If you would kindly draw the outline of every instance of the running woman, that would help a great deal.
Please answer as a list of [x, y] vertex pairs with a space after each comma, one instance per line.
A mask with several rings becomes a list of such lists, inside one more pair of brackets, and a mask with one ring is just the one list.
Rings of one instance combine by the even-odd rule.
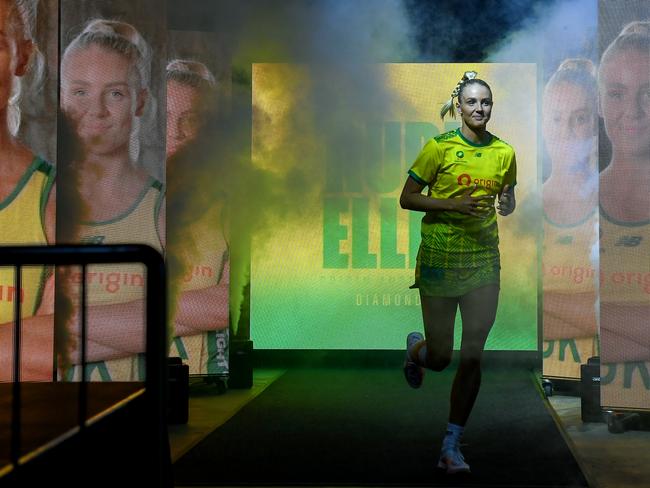
[[[410, 170], [399, 202], [404, 209], [425, 212], [421, 229], [422, 240], [417, 259], [414, 289], [419, 287], [426, 339], [420, 332], [411, 332], [407, 337], [407, 348], [404, 371], [407, 382], [413, 388], [421, 387], [425, 368], [440, 372], [449, 365], [452, 357], [455, 315], [460, 306], [463, 329], [460, 362], [451, 391], [449, 422], [437, 466], [450, 474], [471, 471], [459, 448], [460, 439], [478, 393], [481, 380], [481, 360], [484, 346], [495, 319], [499, 294], [500, 266], [496, 210], [505, 217], [515, 210], [516, 159], [513, 148], [486, 130], [493, 104], [492, 91], [486, 82], [475, 77], [478, 73], [470, 71], [465, 73], [441, 111], [442, 119], [448, 113], [454, 117], [454, 106], [461, 119], [461, 128], [433, 138], [425, 145]], [[429, 190], [425, 196], [422, 192], [426, 186]]]

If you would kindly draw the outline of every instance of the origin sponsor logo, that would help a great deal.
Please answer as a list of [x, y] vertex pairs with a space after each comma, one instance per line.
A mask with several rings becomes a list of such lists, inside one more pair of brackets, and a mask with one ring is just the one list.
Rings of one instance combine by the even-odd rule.
[[480, 178], [476, 178], [472, 179], [471, 175], [465, 173], [458, 176], [457, 181], [459, 185], [464, 186], [468, 186], [472, 183], [476, 184], [476, 185], [487, 189], [496, 188], [500, 186], [498, 181], [489, 179]]
[[471, 184], [472, 180], [471, 176], [468, 174], [461, 174], [457, 179], [459, 185], [464, 186], [468, 186]]

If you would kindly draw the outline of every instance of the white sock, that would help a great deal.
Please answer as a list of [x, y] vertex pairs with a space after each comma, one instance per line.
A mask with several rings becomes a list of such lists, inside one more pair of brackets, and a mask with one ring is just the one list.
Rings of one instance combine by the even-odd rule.
[[446, 434], [443, 440], [442, 448], [443, 450], [450, 449], [455, 449], [459, 444], [464, 430], [464, 426], [456, 425], [458, 424], [448, 423]]

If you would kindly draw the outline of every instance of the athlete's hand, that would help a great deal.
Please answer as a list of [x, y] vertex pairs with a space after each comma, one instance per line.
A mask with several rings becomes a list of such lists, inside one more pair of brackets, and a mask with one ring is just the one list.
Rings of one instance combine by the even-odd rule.
[[497, 208], [499, 215], [506, 216], [510, 214], [514, 211], [516, 204], [515, 199], [514, 192], [510, 185], [506, 184], [503, 188], [502, 192], [498, 201]]
[[467, 215], [471, 215], [476, 217], [483, 218], [487, 218], [487, 213], [494, 205], [494, 195], [472, 196], [472, 193], [477, 189], [477, 184], [470, 187], [460, 196], [454, 199], [453, 210]]

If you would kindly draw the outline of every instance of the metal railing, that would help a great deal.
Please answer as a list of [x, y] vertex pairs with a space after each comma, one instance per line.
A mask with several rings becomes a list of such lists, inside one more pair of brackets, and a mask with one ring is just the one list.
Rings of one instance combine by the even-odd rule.
[[148, 245], [64, 245], [42, 246], [14, 246], [0, 247], [0, 266], [12, 266], [15, 270], [15, 292], [13, 346], [13, 386], [10, 458], [13, 471], [21, 468], [21, 352], [21, 271], [24, 266], [71, 265], [81, 266], [81, 368], [80, 391], [78, 397], [78, 426], [80, 433], [85, 430], [87, 419], [87, 382], [85, 367], [87, 361], [86, 290], [86, 267], [91, 264], [141, 263], [146, 267], [145, 297], [146, 355], [144, 400], [149, 428], [147, 434], [154, 452], [150, 453], [156, 469], [150, 473], [152, 486], [164, 486], [169, 484], [169, 447], [167, 433], [166, 410], [167, 379], [166, 358], [167, 353], [165, 268], [162, 255]]

